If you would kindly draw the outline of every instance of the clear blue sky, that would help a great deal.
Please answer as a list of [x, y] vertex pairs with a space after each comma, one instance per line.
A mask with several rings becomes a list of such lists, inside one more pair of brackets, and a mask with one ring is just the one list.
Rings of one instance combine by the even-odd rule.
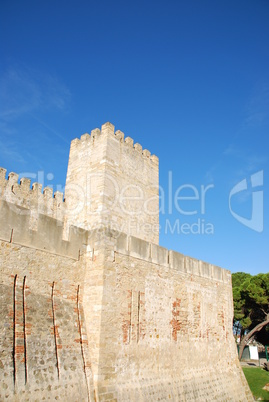
[[[70, 140], [108, 121], [160, 158], [160, 184], [164, 190], [164, 206], [160, 218], [161, 227], [160, 245], [218, 265], [234, 272], [243, 271], [254, 274], [269, 271], [269, 219], [268, 215], [269, 163], [269, 0], [217, 1], [213, 0], [165, 1], [16, 1], [0, 0], [1, 59], [0, 64], [0, 166], [21, 174], [35, 175], [39, 170], [49, 174], [46, 184], [64, 187]], [[182, 185], [177, 195], [197, 197], [197, 199], [176, 201], [181, 210], [176, 210], [174, 200], [172, 214], [168, 211], [169, 179], [172, 175], [172, 197]], [[229, 208], [229, 196], [234, 186], [245, 179], [249, 188], [233, 194], [231, 201], [232, 214]], [[204, 211], [201, 204], [201, 186], [212, 186], [206, 193]], [[212, 228], [209, 234], [202, 233], [202, 225]], [[253, 178], [255, 195], [250, 188], [251, 176], [257, 174]], [[264, 199], [264, 212], [262, 208], [262, 194]], [[249, 221], [240, 222], [240, 217]]]

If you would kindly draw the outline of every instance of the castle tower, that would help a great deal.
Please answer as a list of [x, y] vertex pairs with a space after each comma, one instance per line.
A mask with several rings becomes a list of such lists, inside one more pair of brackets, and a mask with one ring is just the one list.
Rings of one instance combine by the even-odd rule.
[[124, 138], [124, 134], [119, 130], [114, 133], [114, 126], [110, 123], [106, 123], [99, 129], [94, 130], [89, 134], [82, 135], [80, 139], [73, 140], [71, 144], [67, 175], [65, 196], [67, 208], [67, 221], [69, 225], [74, 225], [89, 230], [106, 227], [155, 243], [159, 243], [159, 163], [158, 158], [147, 150], [143, 150], [141, 145], [136, 143], [129, 137]]

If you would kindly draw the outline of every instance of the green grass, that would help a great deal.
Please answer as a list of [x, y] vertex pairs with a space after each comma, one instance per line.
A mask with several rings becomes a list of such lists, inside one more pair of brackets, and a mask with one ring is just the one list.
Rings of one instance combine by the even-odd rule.
[[243, 367], [243, 371], [244, 373], [252, 393], [256, 400], [257, 399], [258, 399], [269, 402], [269, 392], [265, 390], [262, 389], [265, 385], [269, 383], [269, 372], [266, 371], [258, 367], [246, 368], [248, 367]]

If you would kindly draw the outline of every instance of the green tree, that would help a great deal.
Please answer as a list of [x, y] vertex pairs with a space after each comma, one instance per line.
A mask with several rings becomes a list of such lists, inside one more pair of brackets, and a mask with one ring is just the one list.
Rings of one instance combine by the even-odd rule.
[[269, 273], [265, 274], [259, 274], [254, 276], [240, 272], [232, 274], [233, 293], [234, 303], [234, 322], [240, 322], [241, 326], [241, 341], [239, 347], [239, 359], [241, 359], [244, 348], [251, 337], [252, 337], [269, 324]]

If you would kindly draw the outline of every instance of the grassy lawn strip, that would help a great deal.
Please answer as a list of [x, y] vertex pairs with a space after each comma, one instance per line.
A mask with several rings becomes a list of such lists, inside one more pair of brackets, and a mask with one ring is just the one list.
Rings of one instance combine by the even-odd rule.
[[265, 385], [269, 383], [269, 372], [266, 371], [258, 367], [246, 368], [248, 367], [243, 367], [243, 371], [244, 373], [252, 393], [255, 398], [256, 399], [261, 398], [260, 400], [266, 401], [269, 402], [269, 392], [267, 391], [262, 389]]

